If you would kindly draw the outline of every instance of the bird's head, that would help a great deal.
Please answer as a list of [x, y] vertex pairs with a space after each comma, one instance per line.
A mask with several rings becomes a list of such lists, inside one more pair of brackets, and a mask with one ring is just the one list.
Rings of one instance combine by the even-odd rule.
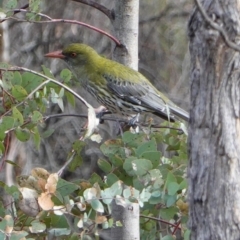
[[98, 53], [92, 48], [84, 44], [76, 43], [74, 43], [69, 45], [62, 50], [52, 52], [45, 54], [45, 57], [55, 58], [59, 58], [64, 60], [72, 67], [84, 65], [90, 63], [99, 57]]

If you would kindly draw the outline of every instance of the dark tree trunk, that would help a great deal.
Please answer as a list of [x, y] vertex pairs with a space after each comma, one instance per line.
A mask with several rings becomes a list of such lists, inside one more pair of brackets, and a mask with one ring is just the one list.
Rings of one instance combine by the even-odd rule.
[[[209, 26], [202, 14], [199, 12], [199, 8], [196, 8], [193, 13], [189, 22], [190, 51], [192, 64], [191, 73], [191, 108], [189, 130], [189, 154], [190, 158], [189, 169], [189, 189], [190, 217], [189, 226], [192, 232], [191, 237], [192, 240], [216, 240], [220, 239], [225, 240], [240, 239], [240, 121], [239, 117], [240, 113], [240, 58], [239, 53], [228, 46], [225, 42], [221, 34], [216, 30]], [[240, 0], [205, 0], [200, 2], [204, 10], [215, 23], [222, 27], [232, 42], [239, 43], [240, 23]]]

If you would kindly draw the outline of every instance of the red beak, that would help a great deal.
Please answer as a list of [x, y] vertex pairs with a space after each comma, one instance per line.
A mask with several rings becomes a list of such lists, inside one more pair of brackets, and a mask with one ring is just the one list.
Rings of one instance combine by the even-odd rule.
[[59, 58], [63, 59], [66, 57], [62, 54], [62, 50], [58, 50], [58, 51], [51, 52], [44, 55], [45, 57], [54, 58]]

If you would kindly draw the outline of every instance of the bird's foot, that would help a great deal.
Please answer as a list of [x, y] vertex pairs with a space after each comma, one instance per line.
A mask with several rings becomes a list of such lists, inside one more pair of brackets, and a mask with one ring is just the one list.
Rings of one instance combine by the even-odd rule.
[[99, 122], [100, 124], [104, 123], [104, 120], [102, 118], [104, 115], [112, 113], [110, 112], [105, 108], [107, 107], [101, 106], [99, 107], [94, 109], [96, 114], [96, 117], [99, 118]]
[[136, 129], [138, 127], [137, 122], [138, 124], [140, 114], [139, 113], [133, 117], [129, 120], [128, 125], [134, 129]]

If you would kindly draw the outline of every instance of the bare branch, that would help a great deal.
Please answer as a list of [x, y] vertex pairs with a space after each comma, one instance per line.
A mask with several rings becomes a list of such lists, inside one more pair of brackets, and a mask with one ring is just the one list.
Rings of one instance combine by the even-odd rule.
[[114, 20], [115, 16], [114, 11], [109, 9], [102, 5], [96, 2], [89, 0], [71, 0], [73, 1], [88, 5], [89, 6], [93, 7], [105, 14], [110, 20]]
[[158, 221], [169, 225], [176, 228], [181, 229], [177, 223], [177, 225], [164, 220], [154, 217], [147, 216], [145, 215], [140, 215], [140, 217], [147, 218], [149, 219]]
[[[79, 25], [84, 26], [95, 31], [100, 33], [108, 37], [115, 42], [117, 46], [122, 46], [122, 45], [119, 40], [110, 34], [100, 29], [86, 23], [74, 20], [64, 19], [53, 19], [49, 16], [45, 14], [39, 13], [35, 13], [35, 14], [48, 19], [49, 20], [39, 21], [33, 21], [21, 19], [13, 17], [9, 17], [2, 20], [3, 21], [7, 20], [8, 19], [13, 19], [13, 20], [21, 22], [39, 23], [67, 23]], [[25, 12], [26, 13], [31, 11], [29, 11], [24, 9], [14, 9], [13, 11], [21, 12]], [[35, 12], [30, 12], [32, 13], [34, 13]]]
[[240, 52], [240, 46], [231, 41], [228, 36], [224, 29], [220, 26], [214, 22], [212, 20], [207, 14], [203, 7], [199, 1], [200, 0], [195, 0], [195, 4], [196, 3], [199, 10], [206, 22], [214, 29], [218, 31], [219, 31], [222, 36], [225, 43], [231, 48], [235, 50]]

